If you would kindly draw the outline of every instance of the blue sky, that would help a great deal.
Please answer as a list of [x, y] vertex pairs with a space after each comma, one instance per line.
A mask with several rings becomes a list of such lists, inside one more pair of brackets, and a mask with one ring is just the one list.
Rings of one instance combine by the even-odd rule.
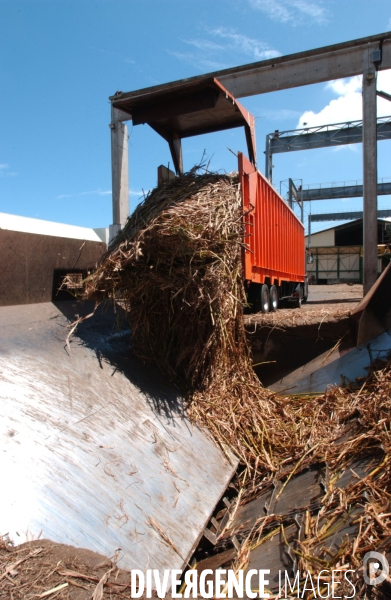
[[[90, 227], [108, 226], [112, 221], [110, 143], [110, 108], [108, 97], [118, 90], [128, 91], [246, 63], [310, 49], [391, 30], [391, 3], [387, 0], [328, 0], [164, 0], [0, 0], [1, 17], [0, 24], [1, 87], [0, 98], [1, 131], [0, 144], [0, 211]], [[316, 125], [361, 118], [360, 77], [348, 80], [299, 88], [240, 100], [256, 116], [259, 166], [262, 171], [266, 133], [294, 129], [303, 123]], [[274, 157], [274, 182], [277, 187], [289, 177], [307, 184], [362, 179], [361, 145], [278, 155]], [[157, 166], [172, 161], [166, 143], [147, 126], [132, 127], [129, 122], [130, 204], [133, 211], [142, 191], [155, 186]], [[184, 160], [186, 170], [199, 162], [205, 148], [212, 169], [236, 169], [235, 158], [228, 149], [245, 150], [244, 134], [237, 130], [184, 140]], [[391, 178], [390, 154], [391, 140], [378, 143], [378, 176]], [[313, 204], [312, 212], [323, 210], [360, 209], [360, 199]], [[391, 72], [379, 74], [378, 88], [391, 93]], [[379, 99], [378, 114], [391, 115], [391, 103]], [[379, 207], [391, 207], [390, 197], [379, 197]], [[324, 228], [327, 224], [314, 224], [314, 229]]]

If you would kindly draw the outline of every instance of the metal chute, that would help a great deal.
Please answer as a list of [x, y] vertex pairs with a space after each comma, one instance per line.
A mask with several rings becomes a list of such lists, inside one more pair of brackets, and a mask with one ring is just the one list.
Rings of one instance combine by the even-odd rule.
[[384, 271], [368, 293], [352, 312], [351, 317], [351, 332], [357, 346], [364, 344], [381, 334], [391, 329], [391, 263]]

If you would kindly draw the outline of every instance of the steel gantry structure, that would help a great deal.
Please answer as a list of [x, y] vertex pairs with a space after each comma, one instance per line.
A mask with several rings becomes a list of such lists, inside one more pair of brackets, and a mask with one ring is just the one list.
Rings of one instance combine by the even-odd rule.
[[[267, 134], [266, 138], [265, 161], [265, 173], [269, 180], [272, 181], [272, 168], [273, 170], [272, 158], [274, 154], [296, 151], [313, 149], [359, 143], [363, 142], [363, 124], [362, 120], [358, 120], [350, 122], [325, 125], [279, 132], [277, 129], [274, 133]], [[377, 118], [376, 136], [378, 141], [383, 140], [391, 139], [391, 116]]]
[[[342, 212], [336, 212], [312, 214], [308, 215], [308, 235], [311, 236], [311, 228], [310, 226], [311, 222], [315, 222], [341, 220], [354, 220], [363, 218], [363, 211], [346, 211]], [[391, 217], [391, 209], [379, 209], [377, 212], [377, 218], [387, 218]]]
[[[294, 200], [300, 208], [301, 214], [301, 220], [304, 224], [304, 202], [308, 202], [318, 200], [333, 200], [343, 198], [363, 197], [363, 185], [357, 181], [348, 185], [329, 185], [303, 188], [301, 185], [298, 189], [293, 180], [289, 177], [288, 182], [288, 187], [287, 202], [292, 209]], [[311, 222], [318, 221], [346, 220], [363, 218], [363, 211], [346, 211], [342, 212], [335, 212], [308, 214], [308, 232], [309, 240], [311, 237]], [[391, 195], [391, 181], [386, 181], [382, 180], [377, 182], [377, 196], [384, 195]], [[377, 218], [387, 217], [391, 217], [391, 209], [377, 210]]]
[[[363, 185], [357, 182], [349, 185], [339, 185], [311, 187], [302, 189], [300, 195], [300, 201], [331, 200], [346, 198], [363, 197]], [[391, 181], [378, 181], [377, 186], [377, 196], [384, 195], [391, 195]]]
[[[363, 75], [363, 119], [362, 123], [363, 157], [364, 269], [364, 294], [368, 291], [377, 278], [377, 248], [375, 243], [377, 227], [377, 152], [376, 71], [391, 68], [391, 32], [385, 32], [377, 35], [236, 67], [127, 93], [118, 93], [111, 97], [112, 166], [113, 220], [111, 235], [115, 234], [125, 223], [129, 210], [128, 166], [128, 136], [127, 127], [124, 122], [132, 119], [131, 103], [145, 98], [152, 107], [154, 97], [161, 98], [165, 92], [186, 90], [212, 78], [217, 79], [236, 99], [358, 75]], [[174, 135], [171, 144], [177, 156], [181, 157], [181, 135]], [[186, 110], [197, 110], [194, 105]], [[174, 110], [181, 110], [181, 106], [175, 106]], [[158, 103], [154, 109], [159, 110]]]

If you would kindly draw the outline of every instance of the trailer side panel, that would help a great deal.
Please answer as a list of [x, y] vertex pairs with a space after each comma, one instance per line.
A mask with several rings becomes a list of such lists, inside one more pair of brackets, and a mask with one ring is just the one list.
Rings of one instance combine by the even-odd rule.
[[304, 231], [304, 226], [282, 198], [263, 175], [259, 173], [243, 154], [239, 152], [239, 175], [241, 183], [246, 247], [243, 254], [244, 272], [245, 280], [255, 283], [263, 284], [269, 280], [270, 284], [281, 285], [284, 281], [301, 283], [305, 281], [306, 273]]

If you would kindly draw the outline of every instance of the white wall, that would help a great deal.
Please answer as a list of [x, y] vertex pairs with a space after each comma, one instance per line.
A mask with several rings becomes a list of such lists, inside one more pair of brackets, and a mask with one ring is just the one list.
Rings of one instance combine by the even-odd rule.
[[[316, 247], [335, 246], [335, 229], [334, 228], [312, 234], [311, 233], [311, 237], [310, 246], [311, 248]], [[306, 236], [306, 245], [308, 245], [308, 236]]]

